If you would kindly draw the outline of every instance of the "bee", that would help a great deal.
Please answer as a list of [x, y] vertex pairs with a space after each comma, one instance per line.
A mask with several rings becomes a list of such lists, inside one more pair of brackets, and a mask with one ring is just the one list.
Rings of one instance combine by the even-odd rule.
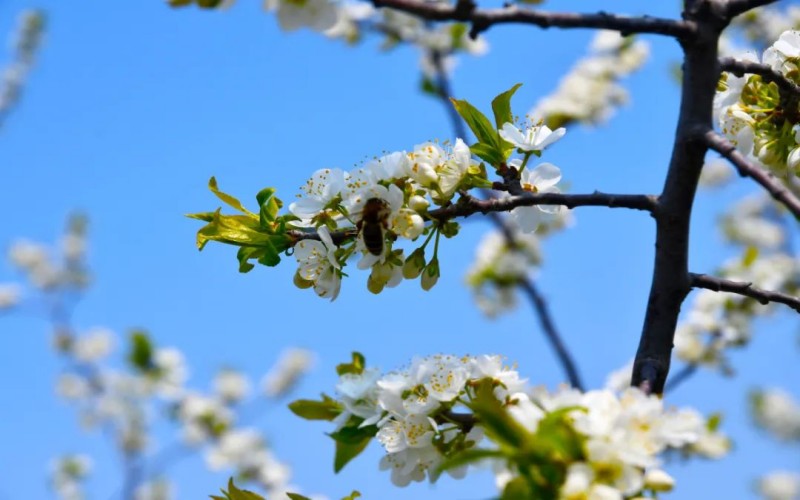
[[385, 237], [384, 230], [389, 228], [387, 220], [390, 214], [390, 208], [385, 200], [378, 198], [371, 198], [366, 201], [362, 210], [362, 215], [361, 219], [357, 224], [357, 228], [361, 233], [365, 246], [370, 253], [377, 256], [382, 255]]

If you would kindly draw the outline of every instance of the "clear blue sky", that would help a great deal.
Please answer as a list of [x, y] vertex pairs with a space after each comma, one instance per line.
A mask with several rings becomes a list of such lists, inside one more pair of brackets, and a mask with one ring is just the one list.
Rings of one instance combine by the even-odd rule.
[[[121, 333], [140, 325], [150, 330], [159, 344], [183, 349], [192, 370], [190, 385], [205, 389], [218, 366], [233, 364], [258, 379], [286, 346], [301, 346], [317, 351], [319, 363], [295, 395], [309, 398], [334, 388], [334, 366], [356, 348], [385, 370], [405, 364], [415, 353], [499, 353], [508, 356], [533, 383], [554, 386], [564, 378], [527, 307], [497, 321], [485, 320], [473, 306], [462, 278], [486, 224], [470, 220], [459, 239], [442, 244], [443, 275], [438, 286], [426, 294], [413, 282], [374, 297], [365, 290], [366, 275], [355, 272], [333, 305], [291, 285], [294, 264], [238, 274], [234, 248], [211, 245], [201, 254], [193, 247], [197, 224], [182, 214], [216, 208], [218, 202], [205, 188], [212, 174], [224, 190], [250, 201], [261, 187], [272, 186], [288, 201], [314, 170], [328, 166], [345, 168], [385, 150], [405, 149], [429, 139], [452, 137], [442, 105], [418, 93], [417, 53], [409, 48], [381, 54], [374, 40], [354, 49], [309, 32], [284, 35], [257, 2], [243, 1], [227, 12], [173, 11], [160, 2], [22, 1], [0, 1], [0, 33], [9, 33], [21, 8], [43, 7], [49, 15], [47, 39], [20, 105], [0, 133], [0, 248], [18, 236], [52, 242], [60, 233], [68, 213], [77, 209], [90, 215], [90, 260], [97, 282], [75, 312], [78, 327], [107, 326]], [[576, 227], [546, 242], [540, 285], [590, 387], [601, 386], [607, 373], [631, 359], [638, 341], [651, 274], [654, 225], [643, 213], [586, 208], [575, 212]], [[87, 452], [95, 458], [95, 472], [89, 483], [92, 499], [108, 499], [120, 484], [118, 461], [102, 435], [79, 432], [74, 411], [54, 396], [53, 383], [61, 365], [51, 349], [47, 325], [34, 317], [0, 317], [0, 478], [0, 499], [49, 498], [45, 483], [48, 459], [63, 452]], [[680, 57], [675, 41], [649, 36], [653, 54], [648, 66], [627, 81], [633, 103], [600, 129], [572, 128], [547, 157], [561, 168], [573, 192], [659, 192], [669, 155], [679, 96], [668, 67]], [[740, 373], [732, 380], [703, 373], [668, 397], [669, 403], [694, 405], [704, 412], [723, 410], [738, 446], [721, 462], [668, 467], [678, 478], [678, 492], [669, 498], [750, 498], [750, 479], [776, 467], [800, 469], [798, 452], [775, 445], [751, 429], [745, 410], [747, 388], [799, 380], [796, 320], [763, 322], [750, 349], [732, 356]], [[367, 499], [486, 499], [495, 493], [489, 473], [397, 489], [376, 466], [382, 451], [376, 443], [339, 475], [332, 474], [332, 445], [326, 424], [300, 422], [282, 406], [273, 408], [260, 421], [279, 456], [294, 467], [294, 479], [306, 492], [337, 498], [358, 488]], [[494, 95], [519, 81], [525, 84], [515, 97], [515, 110], [524, 114], [584, 52], [592, 33], [503, 26], [488, 32], [491, 51], [486, 57], [463, 59], [455, 75], [455, 93], [485, 109]], [[709, 272], [729, 254], [713, 226], [721, 205], [752, 188], [742, 179], [729, 191], [700, 194], [694, 221], [691, 268]], [[201, 499], [225, 483], [227, 475], [203, 472], [198, 458], [172, 468], [181, 499]], [[598, 9], [677, 17], [678, 2], [629, 2], [551, 2], [550, 9]], [[13, 278], [9, 264], [0, 262], [0, 281]]]

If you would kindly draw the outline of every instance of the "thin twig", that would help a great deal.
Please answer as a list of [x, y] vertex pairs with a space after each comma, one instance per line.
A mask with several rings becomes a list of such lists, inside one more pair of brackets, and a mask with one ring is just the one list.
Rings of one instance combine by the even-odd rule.
[[772, 174], [752, 162], [736, 149], [735, 145], [709, 128], [703, 135], [708, 146], [728, 159], [742, 176], [750, 177], [766, 189], [769, 194], [776, 200], [782, 203], [796, 218], [800, 220], [800, 200]]
[[611, 14], [604, 12], [579, 14], [575, 13], [544, 12], [512, 5], [494, 9], [478, 9], [471, 1], [462, 1], [454, 5], [427, 2], [416, 0], [371, 0], [376, 7], [386, 7], [406, 12], [430, 21], [459, 21], [472, 23], [471, 37], [496, 24], [516, 23], [534, 25], [544, 28], [556, 27], [561, 28], [589, 28], [613, 30], [625, 35], [636, 33], [646, 33], [664, 35], [682, 39], [692, 36], [695, 31], [694, 23], [688, 21], [668, 19], [645, 16], [626, 16]]
[[572, 386], [581, 391], [585, 390], [574, 361], [562, 339], [555, 327], [550, 313], [546, 303], [533, 282], [529, 279], [525, 279], [520, 281], [519, 285], [525, 292], [535, 307], [542, 329], [551, 345], [555, 350], [558, 358]]
[[749, 297], [754, 299], [760, 303], [765, 305], [771, 302], [784, 304], [800, 313], [800, 298], [783, 293], [766, 290], [752, 286], [752, 283], [734, 281], [702, 274], [690, 273], [691, 282], [691, 286], [695, 288], [703, 288], [718, 292], [726, 292], [733, 293]]
[[766, 65], [750, 61], [738, 60], [732, 57], [720, 58], [720, 66], [723, 71], [729, 72], [739, 77], [749, 74], [756, 74], [762, 76], [763, 79], [769, 82], [775, 82], [778, 87], [783, 91], [796, 97], [800, 97], [800, 85], [798, 85], [779, 72]]
[[728, 18], [732, 18], [756, 8], [774, 3], [778, 0], [729, 0], [725, 7]]
[[664, 393], [673, 391], [681, 384], [693, 376], [697, 371], [697, 364], [687, 364], [680, 370], [671, 375], [664, 386]]

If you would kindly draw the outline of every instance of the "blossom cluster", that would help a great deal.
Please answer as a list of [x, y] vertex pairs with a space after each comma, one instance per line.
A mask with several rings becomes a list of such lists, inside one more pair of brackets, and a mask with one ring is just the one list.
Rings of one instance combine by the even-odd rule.
[[[160, 464], [178, 449], [184, 448], [205, 454], [206, 465], [212, 470], [230, 469], [243, 480], [259, 485], [273, 498], [286, 498], [284, 492], [298, 490], [291, 482], [291, 469], [277, 458], [269, 448], [261, 430], [240, 421], [243, 408], [261, 401], [253, 396], [253, 383], [242, 373], [232, 368], [222, 368], [213, 378], [209, 392], [188, 388], [189, 371], [182, 352], [176, 348], [157, 346], [146, 332], [135, 329], [124, 342], [118, 333], [103, 327], [78, 328], [70, 323], [70, 306], [90, 283], [87, 264], [86, 220], [77, 216], [71, 219], [56, 248], [28, 240], [19, 240], [9, 245], [8, 258], [25, 280], [0, 287], [0, 303], [10, 309], [30, 306], [52, 323], [54, 349], [63, 362], [63, 368], [55, 383], [56, 394], [77, 410], [82, 428], [89, 430], [100, 430], [113, 439], [115, 447], [124, 455], [145, 464], [150, 462]], [[259, 396], [275, 402], [290, 392], [313, 365], [313, 356], [308, 350], [287, 349], [263, 378]], [[82, 455], [67, 455], [57, 460], [52, 467], [50, 485], [60, 498], [74, 500], [84, 498], [83, 483], [91, 471], [91, 459]], [[166, 500], [174, 497], [172, 485], [163, 477], [153, 475], [139, 479], [134, 496], [137, 500]], [[156, 442], [154, 427], [164, 428], [153, 416], [167, 416], [177, 435], [172, 445]], [[126, 362], [121, 364], [112, 355], [123, 348]]]
[[[313, 419], [322, 418], [333, 421], [338, 429], [331, 436], [362, 434], [368, 438], [373, 437], [386, 449], [379, 468], [390, 471], [393, 484], [401, 486], [427, 479], [434, 482], [443, 470], [457, 479], [465, 476], [470, 460], [459, 460], [459, 454], [466, 452], [483, 459], [490, 457], [500, 490], [519, 477], [526, 477], [528, 467], [560, 471], [547, 479], [549, 491], [558, 492], [560, 498], [626, 498], [643, 493], [672, 490], [674, 480], [660, 468], [662, 453], [675, 450], [685, 456], [722, 457], [729, 449], [729, 441], [716, 430], [718, 418], [706, 419], [694, 410], [668, 408], [660, 398], [631, 387], [619, 393], [609, 390], [580, 391], [564, 386], [552, 392], [542, 387], [531, 389], [517, 371], [504, 365], [501, 356], [467, 356], [439, 355], [415, 358], [407, 368], [383, 374], [378, 369], [365, 367], [362, 356], [354, 353], [354, 363], [341, 366], [336, 399], [326, 397], [322, 402], [298, 401], [290, 406], [298, 415]], [[534, 447], [536, 458], [521, 458]]]
[[[757, 425], [782, 442], [796, 445], [800, 444], [800, 403], [784, 390], [776, 388], [770, 388], [755, 391], [751, 393], [750, 400], [751, 413]], [[765, 474], [756, 482], [756, 488], [760, 495], [769, 500], [795, 500], [800, 497], [800, 473], [780, 470]]]
[[[458, 138], [451, 149], [429, 141], [419, 145], [409, 152], [394, 152], [371, 161], [349, 173], [335, 168], [316, 171], [303, 188], [304, 196], [289, 205], [289, 211], [299, 219], [292, 223], [298, 227], [318, 227], [320, 240], [302, 240], [295, 246], [294, 253], [299, 266], [295, 282], [301, 286], [313, 286], [319, 296], [335, 299], [339, 292], [343, 267], [350, 256], [359, 255], [358, 269], [372, 269], [367, 284], [370, 291], [377, 294], [386, 287], [394, 287], [404, 279], [421, 278], [421, 286], [427, 290], [434, 285], [439, 276], [438, 253], [439, 235], [452, 236], [457, 229], [455, 223], [425, 225], [431, 204], [446, 206], [461, 191], [476, 187], [491, 187], [484, 166], [472, 157], [470, 149], [463, 140]], [[563, 128], [553, 131], [543, 125], [535, 125], [522, 130], [506, 122], [497, 133], [510, 145], [524, 152], [524, 159], [510, 159], [508, 164], [521, 170], [520, 181], [523, 189], [531, 193], [558, 192], [555, 186], [561, 178], [560, 170], [552, 164], [543, 163], [534, 168], [525, 170], [525, 164], [533, 152], [540, 152], [564, 134]], [[515, 208], [510, 214], [524, 232], [534, 232], [541, 222], [560, 212], [559, 207], [536, 206]], [[336, 246], [328, 230], [358, 230], [358, 238], [348, 246]], [[428, 234], [422, 246], [406, 257], [402, 249], [393, 249], [394, 239], [415, 240], [424, 234]], [[426, 262], [425, 248], [435, 235], [433, 258]]]
[[12, 47], [14, 55], [11, 63], [1, 70], [0, 77], [0, 122], [18, 100], [22, 92], [25, 82], [33, 64], [44, 34], [44, 13], [37, 10], [26, 10], [20, 14], [16, 32], [12, 38]]
[[554, 92], [540, 100], [530, 112], [531, 116], [541, 116], [549, 126], [556, 127], [574, 121], [578, 121], [587, 124], [597, 124], [606, 121], [616, 108], [628, 101], [628, 92], [617, 82], [641, 67], [649, 55], [649, 46], [645, 42], [636, 40], [632, 37], [622, 37], [618, 32], [601, 30], [594, 37], [587, 56], [577, 62], [563, 78]]
[[[775, 174], [785, 177], [800, 171], [800, 117], [797, 113], [797, 97], [788, 96], [774, 83], [768, 83], [759, 75], [746, 75], [739, 77], [729, 74], [724, 74], [720, 83], [721, 90], [715, 98], [714, 111], [720, 128], [730, 141], [744, 154], [764, 164]], [[760, 61], [755, 54], [746, 53], [741, 56], [743, 60], [762, 63], [796, 84], [800, 82], [800, 31], [787, 31], [782, 33], [776, 42], [765, 50]]]

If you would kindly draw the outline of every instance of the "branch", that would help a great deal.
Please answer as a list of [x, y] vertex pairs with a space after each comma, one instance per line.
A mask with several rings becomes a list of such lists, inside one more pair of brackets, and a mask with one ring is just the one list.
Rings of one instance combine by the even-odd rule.
[[679, 371], [673, 374], [665, 384], [664, 393], [674, 391], [677, 387], [696, 373], [698, 368], [698, 364], [687, 364]]
[[740, 60], [730, 57], [720, 59], [720, 66], [723, 71], [729, 72], [739, 77], [749, 74], [756, 74], [762, 76], [764, 80], [771, 82], [775, 82], [781, 91], [794, 96], [800, 99], [800, 86], [787, 78], [781, 73], [766, 65], [749, 61]]
[[725, 6], [726, 12], [729, 19], [732, 18], [756, 8], [776, 2], [778, 0], [729, 0]]
[[683, 40], [681, 45], [684, 52], [680, 111], [669, 165], [662, 192], [658, 199], [658, 209], [655, 213], [656, 225], [655, 259], [646, 312], [632, 374], [632, 384], [648, 393], [662, 394], [669, 371], [675, 331], [682, 303], [691, 289], [688, 271], [688, 258], [691, 216], [700, 174], [708, 148], [707, 144], [697, 136], [697, 129], [711, 129], [713, 103], [719, 78], [718, 44], [720, 35], [727, 23], [715, 0], [697, 0], [688, 5], [683, 17], [695, 25], [696, 33], [692, 40]]
[[704, 139], [709, 147], [728, 159], [735, 167], [741, 176], [750, 177], [766, 189], [769, 194], [776, 200], [782, 203], [796, 218], [800, 220], [800, 200], [774, 176], [745, 157], [733, 144], [709, 128], [703, 135]]
[[752, 286], [752, 283], [746, 282], [739, 282], [710, 276], [702, 274], [690, 273], [691, 282], [691, 286], [695, 288], [702, 288], [712, 290], [718, 292], [726, 292], [733, 293], [749, 297], [754, 299], [760, 303], [765, 305], [771, 302], [785, 304], [800, 313], [800, 298], [786, 294], [762, 289]]
[[588, 14], [545, 12], [522, 8], [512, 5], [497, 9], [477, 9], [471, 0], [461, 0], [455, 5], [450, 5], [412, 0], [371, 0], [375, 7], [386, 7], [416, 15], [424, 19], [434, 21], [457, 21], [468, 22], [472, 24], [470, 35], [474, 37], [495, 24], [515, 23], [536, 25], [542, 28], [556, 27], [561, 28], [592, 28], [619, 31], [623, 35], [635, 33], [647, 33], [665, 35], [681, 39], [689, 37], [694, 34], [695, 28], [694, 24], [688, 21], [667, 19], [644, 16], [633, 17], [616, 15], [603, 12]]
[[566, 373], [571, 385], [582, 392], [585, 391], [584, 387], [574, 361], [566, 347], [554, 324], [546, 302], [539, 292], [534, 283], [529, 279], [520, 280], [519, 286], [525, 291], [535, 308], [542, 328], [549, 342], [554, 349], [561, 364]]
[[[625, 208], [645, 211], [653, 213], [657, 210], [658, 202], [658, 197], [652, 195], [634, 194], [609, 194], [597, 192], [589, 194], [540, 193], [535, 194], [526, 192], [522, 195], [483, 200], [470, 196], [461, 196], [457, 203], [433, 210], [427, 213], [428, 218], [442, 222], [459, 217], [466, 217], [478, 213], [487, 214], [497, 212], [507, 212], [517, 207], [543, 205], [561, 205], [570, 208], [581, 206], [593, 206], [613, 208]], [[292, 240], [292, 246], [301, 240], [320, 240], [317, 230], [291, 230], [286, 233]], [[356, 236], [357, 230], [354, 228], [331, 233], [332, 239], [337, 245], [343, 241]]]

